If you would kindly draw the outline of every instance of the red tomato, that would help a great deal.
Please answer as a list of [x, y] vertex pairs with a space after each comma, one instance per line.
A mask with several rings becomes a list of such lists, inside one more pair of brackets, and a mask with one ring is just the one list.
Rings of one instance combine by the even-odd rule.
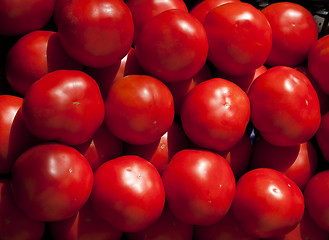
[[328, 147], [329, 139], [329, 112], [328, 112], [322, 116], [320, 126], [318, 130], [315, 135], [317, 144], [322, 155], [327, 162], [329, 162], [329, 151]]
[[130, 10], [132, 14], [134, 23], [134, 41], [136, 44], [136, 41], [140, 34], [141, 30], [145, 24], [146, 23], [155, 16], [167, 10], [172, 9], [180, 9], [186, 12], [188, 12], [187, 6], [183, 0], [169, 0], [165, 1], [151, 0], [126, 0], [126, 3]]
[[311, 47], [318, 37], [318, 26], [312, 14], [305, 8], [303, 6], [296, 3], [288, 2], [279, 2], [277, 3], [273, 3], [261, 10], [269, 22], [272, 30], [273, 41], [272, 42], [272, 48], [266, 63], [267, 65], [274, 66], [282, 65], [294, 67], [300, 64], [307, 60], [308, 53]]
[[156, 222], [147, 228], [141, 231], [135, 232], [130, 232], [126, 233], [127, 240], [151, 240], [155, 239], [180, 240], [189, 240], [193, 239], [193, 225], [184, 223], [175, 217], [171, 212], [166, 204], [161, 215]]
[[58, 33], [51, 31], [45, 31], [37, 30], [24, 35], [15, 43], [9, 51], [6, 60], [6, 77], [9, 84], [19, 95], [24, 96], [26, 92], [33, 82], [35, 82], [48, 73], [56, 70], [65, 69], [71, 69], [82, 70], [82, 66], [70, 57], [67, 54], [62, 47], [59, 38]]
[[124, 141], [129, 143], [138, 145], [147, 144], [157, 141], [170, 127], [174, 118], [174, 106], [172, 94], [168, 88], [159, 80], [147, 75], [128, 75], [115, 82], [110, 89], [105, 104], [106, 113], [105, 114], [105, 121], [106, 125], [113, 134]]
[[233, 214], [246, 232], [256, 237], [261, 238], [279, 237], [293, 230], [299, 223], [303, 217], [304, 209], [304, 198], [302, 193], [298, 186], [290, 179], [281, 173], [275, 170], [267, 168], [257, 168], [246, 173], [238, 180], [237, 184], [235, 197], [232, 204], [232, 208]]
[[272, 33], [270, 25], [264, 15], [256, 8], [250, 4], [242, 2], [232, 2], [220, 5], [209, 12], [206, 17], [204, 23], [204, 27], [207, 33], [209, 44], [209, 51], [208, 58], [214, 65], [219, 70], [227, 74], [238, 76], [248, 74], [264, 64], [269, 54], [272, 43]]
[[249, 100], [245, 92], [235, 84], [227, 80], [218, 78], [214, 78], [203, 82], [194, 87], [185, 98], [180, 112], [183, 128], [187, 136], [198, 146], [219, 151], [225, 151], [229, 149], [239, 142], [245, 132], [250, 116], [250, 105]]
[[156, 221], [161, 216], [165, 201], [165, 192], [161, 178], [155, 167], [148, 161], [140, 157], [132, 155], [125, 155], [109, 161], [101, 165], [95, 172], [93, 189], [91, 195], [92, 206], [99, 215], [119, 230], [127, 232], [136, 231], [140, 231], [148, 227]]
[[318, 162], [317, 152], [311, 142], [308, 141], [303, 143], [292, 146], [287, 146], [285, 147], [272, 145], [262, 138], [261, 137], [254, 142], [252, 152], [250, 163], [250, 168], [271, 168], [279, 171], [284, 174], [292, 180], [298, 185], [301, 190], [304, 190], [304, 188], [309, 179], [316, 173]]
[[134, 28], [132, 16], [130, 11], [126, 4], [121, 0], [82, 0], [78, 1], [72, 1], [63, 8], [58, 21], [58, 30], [61, 42], [69, 55], [84, 65], [92, 67], [104, 67], [112, 65], [122, 59], [128, 52], [131, 46], [133, 39]]
[[314, 222], [327, 232], [329, 232], [328, 210], [329, 208], [329, 170], [326, 169], [318, 173], [311, 178], [308, 182], [306, 186], [304, 191], [305, 203], [306, 208]]
[[7, 240], [11, 239], [28, 240], [32, 240], [41, 239], [44, 233], [45, 229], [45, 223], [41, 221], [35, 220], [27, 216], [16, 204], [12, 193], [10, 184], [10, 180], [6, 179], [0, 179], [0, 239]]
[[99, 216], [94, 210], [91, 204], [89, 199], [82, 207], [77, 214], [70, 218], [59, 221], [52, 222], [48, 223], [50, 234], [53, 240], [78, 240], [82, 239], [103, 240], [121, 240], [122, 232], [113, 227], [113, 226]]
[[12, 171], [12, 189], [15, 200], [17, 204], [29, 217], [42, 221], [56, 221], [65, 219], [74, 216], [88, 199], [93, 186], [93, 172], [87, 160], [76, 150], [72, 147], [66, 145], [55, 143], [44, 143], [30, 148], [26, 151], [15, 161]]
[[22, 35], [32, 31], [40, 29], [44, 27], [50, 19], [53, 13], [54, 8], [55, 0], [14, 0], [16, 1], [8, 0], [0, 0], [0, 23], [0, 35]]
[[323, 91], [327, 94], [329, 94], [329, 86], [328, 81], [329, 75], [328, 71], [329, 61], [329, 35], [326, 35], [315, 42], [309, 51], [308, 60], [308, 68], [311, 74], [317, 82], [322, 90]]
[[145, 24], [140, 33], [140, 36], [135, 44], [136, 56], [140, 64], [146, 72], [155, 77], [166, 82], [175, 82], [189, 79], [199, 72], [206, 62], [208, 51], [208, 43], [206, 33], [202, 24], [194, 17], [186, 11], [179, 9], [171, 9], [158, 14]]
[[230, 208], [235, 192], [235, 179], [231, 168], [226, 160], [218, 154], [206, 150], [186, 149], [178, 152], [173, 156], [170, 162], [164, 170], [162, 176], [166, 194], [166, 199], [170, 210], [178, 219], [185, 223], [197, 225], [210, 225], [215, 223], [224, 217]]
[[68, 144], [80, 144], [90, 139], [103, 122], [105, 113], [104, 104], [98, 85], [93, 78], [83, 72], [75, 70], [58, 70], [47, 74], [39, 80], [33, 83], [26, 94], [23, 101], [22, 108], [22, 112], [23, 118], [28, 128], [33, 134], [42, 139], [49, 140], [56, 140]]
[[292, 68], [284, 66], [277, 66], [269, 69], [254, 81], [249, 91], [249, 96], [251, 107], [251, 120], [256, 129], [258, 129], [265, 140], [274, 145], [283, 146], [290, 146], [302, 143], [307, 141], [314, 136], [320, 124], [321, 118], [319, 100], [317, 94], [308, 78], [300, 72]]

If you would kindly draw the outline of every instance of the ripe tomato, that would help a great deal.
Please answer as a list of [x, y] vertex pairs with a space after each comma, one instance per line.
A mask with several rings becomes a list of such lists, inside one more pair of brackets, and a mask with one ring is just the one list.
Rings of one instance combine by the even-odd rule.
[[30, 148], [20, 155], [13, 165], [12, 174], [12, 189], [15, 201], [19, 207], [31, 218], [42, 221], [56, 221], [65, 219], [74, 216], [88, 199], [92, 189], [93, 183], [93, 172], [88, 162], [85, 157], [72, 147], [66, 145], [55, 143], [43, 143]]
[[257, 168], [246, 173], [238, 180], [237, 184], [235, 197], [232, 204], [232, 208], [233, 214], [246, 232], [256, 237], [261, 238], [279, 237], [293, 230], [299, 223], [303, 217], [304, 209], [304, 199], [303, 194], [297, 185], [290, 179], [278, 171], [268, 168]]
[[210, 225], [215, 223], [224, 217], [230, 208], [235, 192], [235, 179], [231, 168], [225, 159], [219, 155], [210, 151], [193, 149], [185, 149], [176, 153], [162, 173], [162, 177], [166, 194], [166, 198], [170, 211], [181, 221], [189, 224], [200, 225]]
[[272, 30], [272, 34], [273, 38], [271, 51], [266, 62], [267, 65], [274, 66], [283, 65], [292, 67], [300, 64], [307, 60], [308, 53], [311, 47], [318, 37], [318, 26], [312, 14], [300, 4], [289, 2], [276, 2], [278, 3], [273, 3], [261, 10], [269, 22]]
[[315, 135], [317, 144], [322, 155], [327, 162], [329, 162], [329, 151], [328, 147], [329, 137], [329, 112], [328, 112], [322, 116], [320, 126], [318, 130]]
[[160, 175], [154, 166], [146, 160], [140, 157], [133, 155], [126, 155], [111, 160], [101, 165], [95, 172], [93, 189], [91, 195], [91, 202], [93, 207], [98, 214], [116, 228], [122, 231], [128, 232], [135, 231], [140, 231], [148, 227], [156, 221], [161, 216], [165, 201], [165, 194], [163, 184]]
[[83, 72], [76, 70], [57, 70], [46, 75], [32, 84], [25, 96], [22, 105], [22, 112], [23, 118], [28, 128], [33, 134], [42, 139], [49, 140], [56, 140], [68, 144], [80, 144], [90, 139], [103, 122], [105, 113], [104, 104], [98, 85], [93, 78]]
[[67, 54], [62, 47], [59, 38], [58, 33], [51, 31], [45, 31], [37, 30], [24, 35], [12, 46], [8, 53], [6, 60], [6, 77], [9, 84], [19, 95], [24, 96], [31, 84], [50, 72], [61, 69], [71, 69], [82, 70], [82, 66], [70, 57]]
[[220, 5], [209, 12], [206, 17], [204, 23], [204, 27], [206, 31], [209, 44], [209, 51], [208, 58], [214, 65], [218, 69], [226, 74], [235, 75], [244, 75], [250, 73], [265, 63], [270, 51], [272, 43], [272, 33], [271, 28], [267, 20], [260, 10], [259, 10], [250, 4], [242, 2], [232, 2]]
[[124, 1], [120, 0], [81, 0], [79, 1], [71, 1], [63, 7], [58, 22], [58, 31], [62, 45], [69, 55], [84, 65], [92, 67], [104, 67], [112, 65], [122, 59], [128, 52], [132, 44], [134, 29], [133, 21], [131, 13]]
[[158, 140], [170, 127], [174, 118], [174, 106], [172, 94], [168, 88], [159, 80], [153, 77], [146, 75], [129, 75], [120, 79], [113, 84], [109, 91], [105, 104], [106, 113], [105, 114], [105, 124], [114, 135], [126, 142], [139, 145], [152, 143]]
[[45, 222], [33, 219], [26, 215], [16, 204], [12, 193], [9, 179], [5, 179], [1, 178], [0, 181], [0, 239], [6, 240], [9, 239], [32, 240], [39, 239], [43, 236], [45, 229]]
[[183, 129], [192, 142], [201, 147], [219, 151], [224, 151], [228, 150], [240, 141], [245, 132], [250, 116], [250, 105], [249, 100], [245, 92], [235, 84], [227, 80], [218, 78], [212, 78], [201, 83], [194, 87], [185, 98], [180, 112]]
[[307, 77], [300, 72], [292, 68], [284, 66], [277, 66], [269, 69], [254, 81], [250, 89], [248, 94], [251, 106], [251, 120], [256, 129], [258, 129], [265, 140], [274, 145], [283, 146], [290, 146], [302, 143], [307, 141], [314, 136], [320, 124], [321, 118], [319, 100], [315, 90]]
[[179, 9], [171, 9], [158, 14], [145, 24], [140, 33], [138, 40], [135, 45], [136, 56], [140, 64], [145, 70], [149, 74], [157, 78], [166, 82], [175, 82], [189, 79], [199, 72], [206, 62], [208, 51], [208, 43], [206, 33], [202, 24], [194, 17], [186, 11]]

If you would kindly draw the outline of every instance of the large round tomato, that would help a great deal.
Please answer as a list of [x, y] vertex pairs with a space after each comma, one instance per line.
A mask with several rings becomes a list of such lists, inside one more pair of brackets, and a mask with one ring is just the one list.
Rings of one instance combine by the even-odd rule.
[[103, 164], [95, 171], [94, 184], [91, 196], [91, 202], [94, 209], [100, 216], [119, 230], [128, 232], [135, 231], [140, 231], [148, 227], [156, 221], [161, 216], [165, 201], [165, 193], [162, 181], [158, 172], [152, 164], [143, 158], [133, 155], [126, 155], [111, 160]]
[[186, 11], [179, 9], [172, 9], [163, 12], [157, 15], [147, 22], [142, 29], [139, 37], [135, 45], [136, 56], [141, 66], [151, 75], [161, 80], [168, 82], [174, 82], [188, 79], [194, 76], [205, 64], [208, 52], [208, 43], [206, 33], [202, 24], [194, 17]]
[[174, 118], [174, 106], [172, 94], [168, 88], [159, 80], [147, 75], [129, 75], [120, 79], [113, 84], [109, 91], [105, 104], [106, 111], [105, 116], [105, 121], [106, 125], [114, 135], [131, 144], [148, 144], [157, 141], [170, 127]]
[[46, 140], [56, 140], [68, 144], [80, 144], [90, 139], [101, 125], [104, 119], [105, 112], [103, 99], [98, 86], [94, 79], [83, 72], [75, 70], [57, 70], [46, 75], [32, 84], [24, 98], [22, 106], [22, 115], [29, 130], [36, 136]]
[[167, 202], [170, 210], [178, 219], [188, 224], [205, 225], [210, 225], [215, 223], [224, 217], [230, 208], [235, 192], [235, 179], [231, 168], [226, 160], [219, 155], [213, 152], [205, 150], [189, 149], [185, 149], [176, 153], [162, 173], [162, 177], [165, 189]]
[[6, 60], [6, 77], [9, 84], [16, 92], [22, 96], [24, 96], [31, 84], [50, 72], [61, 69], [73, 69], [82, 70], [82, 66], [70, 57], [67, 54], [63, 49], [59, 39], [58, 33], [51, 31], [45, 31], [37, 30], [24, 35], [15, 43], [9, 51]]
[[293, 230], [299, 223], [303, 217], [304, 209], [304, 198], [302, 193], [298, 186], [290, 179], [278, 171], [268, 168], [257, 168], [246, 173], [238, 180], [237, 184], [235, 197], [232, 204], [232, 208], [233, 214], [241, 225], [244, 230], [256, 237], [261, 238], [279, 237]]
[[264, 15], [256, 8], [250, 4], [242, 2], [230, 2], [219, 6], [210, 11], [205, 18], [204, 25], [209, 43], [209, 51], [208, 58], [215, 66], [219, 70], [227, 74], [234, 75], [244, 75], [250, 73], [265, 63], [270, 51], [272, 43], [272, 33], [270, 25]]
[[93, 183], [93, 172], [87, 160], [76, 150], [72, 147], [66, 145], [55, 143], [44, 143], [30, 148], [26, 151], [15, 161], [12, 171], [12, 189], [16, 204], [30, 217], [42, 221], [56, 221], [65, 219], [74, 216], [88, 199], [92, 189]]
[[285, 146], [289, 146], [299, 144], [308, 141], [316, 132], [320, 124], [321, 118], [319, 99], [309, 79], [302, 73], [292, 68], [284, 66], [277, 66], [269, 69], [255, 80], [251, 86], [248, 94], [251, 106], [251, 120], [256, 129], [258, 129], [265, 140], [274, 145]]
[[305, 8], [301, 5], [286, 1], [288, 2], [283, 2], [273, 3], [263, 9], [262, 12], [270, 23], [273, 38], [271, 51], [266, 62], [267, 65], [274, 66], [282, 65], [287, 66], [296, 66], [307, 60], [309, 50], [318, 37], [318, 26], [312, 14]]
[[58, 30], [62, 44], [67, 53], [84, 65], [94, 67], [103, 67], [112, 65], [123, 58], [128, 52], [131, 46], [133, 40], [134, 28], [132, 16], [130, 11], [126, 4], [121, 0], [81, 0], [79, 1], [71, 1], [64, 6], [59, 17], [58, 24]]
[[228, 150], [240, 141], [245, 132], [250, 116], [250, 107], [249, 100], [245, 92], [235, 84], [227, 80], [218, 78], [213, 78], [203, 82], [194, 87], [185, 98], [180, 112], [183, 128], [187, 136], [198, 146], [219, 151], [223, 151]]

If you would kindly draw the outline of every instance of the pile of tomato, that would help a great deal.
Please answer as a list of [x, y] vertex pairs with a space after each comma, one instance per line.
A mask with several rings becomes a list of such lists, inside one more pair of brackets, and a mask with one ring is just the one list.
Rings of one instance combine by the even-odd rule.
[[195, 1], [173, 0], [0, 0], [0, 240], [35, 240], [39, 239], [68, 240], [86, 239], [99, 240], [151, 240], [155, 239], [186, 240], [252, 240], [256, 239], [273, 240], [329, 240], [329, 35], [320, 33], [320, 26], [310, 10], [300, 2], [270, 2], [262, 8], [248, 1], [232, 0], [209, 0]]

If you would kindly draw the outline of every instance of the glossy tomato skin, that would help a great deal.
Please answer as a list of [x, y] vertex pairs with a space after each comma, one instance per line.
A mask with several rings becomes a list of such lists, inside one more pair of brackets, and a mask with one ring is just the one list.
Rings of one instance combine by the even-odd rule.
[[272, 44], [272, 33], [271, 28], [267, 20], [260, 10], [259, 10], [250, 4], [242, 2], [232, 2], [218, 6], [210, 11], [205, 18], [204, 25], [209, 43], [209, 51], [208, 58], [214, 65], [218, 69], [224, 73], [237, 76], [242, 75], [249, 74], [257, 68], [264, 64], [269, 55]]
[[139, 145], [145, 144], [149, 144], [158, 140], [170, 127], [173, 121], [175, 112], [174, 109], [173, 97], [169, 89], [159, 80], [153, 77], [146, 75], [128, 75], [115, 82], [110, 89], [105, 104], [105, 124], [114, 135], [126, 142]]
[[170, 210], [176, 217], [185, 223], [197, 225], [210, 225], [215, 223], [224, 217], [230, 208], [235, 192], [235, 179], [231, 168], [226, 160], [218, 154], [207, 150], [189, 149], [185, 149], [176, 153], [172, 158], [170, 162], [162, 173], [162, 177], [166, 193], [166, 199]]
[[31, 84], [50, 72], [61, 69], [71, 69], [82, 70], [82, 65], [79, 64], [69, 56], [67, 54], [62, 47], [60, 42], [58, 33], [51, 31], [37, 30], [24, 35], [10, 48], [6, 60], [6, 78], [11, 87], [21, 96], [24, 96]]
[[148, 161], [140, 157], [133, 155], [124, 155], [109, 161], [101, 165], [95, 172], [95, 178], [93, 189], [91, 195], [91, 203], [96, 212], [104, 219], [121, 231], [128, 232], [140, 231], [148, 227], [156, 221], [161, 216], [165, 201], [165, 192], [161, 178], [155, 167]]
[[183, 0], [158, 1], [154, 0], [137, 0], [139, 1], [131, 0], [127, 0], [126, 3], [130, 10], [132, 14], [134, 23], [134, 41], [135, 43], [140, 34], [141, 30], [146, 22], [147, 22], [152, 18], [160, 13], [170, 9], [180, 9], [186, 12], [188, 12], [187, 6]]
[[312, 46], [309, 52], [308, 57], [308, 68], [311, 74], [317, 82], [322, 90], [327, 94], [329, 94], [328, 73], [329, 59], [329, 55], [328, 51], [329, 47], [329, 35], [326, 35], [316, 41]]
[[0, 29], [0, 35], [14, 36], [21, 35], [25, 34], [32, 31], [40, 29], [45, 26], [50, 19], [52, 15], [54, 8], [55, 0], [23, 0], [15, 1], [1, 0], [0, 3], [1, 8], [0, 11], [0, 20], [1, 24]]
[[227, 80], [218, 78], [213, 78], [199, 84], [193, 88], [185, 98], [180, 112], [183, 129], [192, 142], [199, 146], [217, 151], [225, 151], [229, 149], [239, 142], [245, 132], [250, 116], [250, 104], [247, 94], [239, 87], [235, 84]]
[[19, 208], [15, 202], [12, 192], [9, 179], [1, 179], [0, 182], [0, 239], [11, 239], [30, 240], [41, 239], [44, 233], [45, 229], [45, 223], [42, 221], [36, 220], [29, 217]]
[[208, 52], [208, 42], [205, 30], [202, 24], [194, 17], [186, 11], [179, 9], [172, 9], [160, 13], [145, 24], [141, 31], [140, 36], [135, 44], [136, 56], [141, 66], [149, 74], [165, 82], [175, 82], [189, 79], [201, 70], [206, 61]]
[[237, 184], [235, 197], [232, 204], [232, 208], [233, 214], [241, 225], [244, 230], [255, 237], [262, 238], [279, 237], [293, 230], [299, 223], [303, 217], [304, 209], [304, 199], [303, 194], [297, 185], [290, 179], [278, 171], [268, 168], [257, 168], [246, 173], [238, 180]]
[[59, 221], [71, 217], [76, 214], [88, 199], [92, 189], [93, 183], [93, 172], [88, 162], [85, 157], [72, 147], [57, 143], [43, 143], [30, 148], [21, 155], [15, 162], [12, 171], [12, 180], [11, 185], [15, 201], [19, 207], [31, 218], [42, 221]]
[[22, 112], [23, 118], [29, 130], [38, 137], [45, 140], [56, 140], [66, 144], [80, 144], [90, 139], [103, 122], [105, 112], [103, 99], [98, 86], [93, 78], [81, 71], [75, 70], [58, 70], [47, 74], [36, 82], [34, 82], [25, 96], [22, 105]]
[[306, 61], [310, 49], [318, 37], [318, 26], [312, 14], [300, 4], [288, 2], [276, 2], [278, 3], [273, 3], [261, 10], [268, 20], [271, 26], [273, 38], [272, 48], [268, 58], [266, 64], [270, 66], [289, 66], [291, 67], [296, 66]]
[[284, 146], [290, 146], [302, 143], [313, 137], [317, 130], [320, 124], [321, 116], [319, 100], [315, 91], [308, 78], [300, 72], [292, 68], [284, 66], [277, 66], [269, 69], [254, 81], [249, 91], [248, 95], [251, 106], [251, 120], [255, 128], [259, 130], [263, 138], [273, 145]]
[[60, 39], [63, 46], [69, 55], [84, 65], [92, 67], [104, 67], [112, 65], [123, 58], [128, 52], [131, 46], [133, 39], [134, 27], [131, 13], [124, 1], [118, 0], [91, 0], [84, 0], [82, 1], [72, 1], [63, 7], [61, 14], [58, 21], [58, 31], [60, 35]]

